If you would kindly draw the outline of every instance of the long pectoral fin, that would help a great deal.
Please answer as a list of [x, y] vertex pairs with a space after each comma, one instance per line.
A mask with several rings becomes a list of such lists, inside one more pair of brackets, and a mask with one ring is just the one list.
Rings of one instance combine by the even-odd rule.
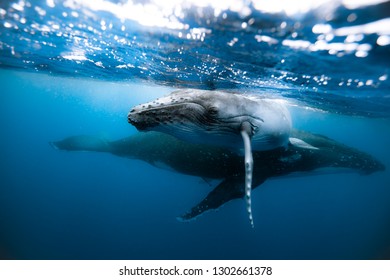
[[[232, 176], [225, 179], [213, 190], [198, 204], [189, 211], [180, 217], [177, 218], [181, 221], [188, 221], [195, 218], [200, 215], [207, 211], [211, 210], [215, 210], [226, 203], [234, 199], [241, 198], [244, 196], [244, 190], [243, 186], [244, 174], [237, 176]], [[255, 188], [260, 185], [266, 180], [266, 176], [259, 176], [254, 177], [253, 184]]]
[[245, 197], [248, 215], [249, 215], [249, 219], [252, 227], [254, 227], [251, 204], [251, 191], [252, 187], [253, 165], [253, 159], [251, 145], [251, 140], [250, 135], [251, 131], [250, 124], [246, 122], [242, 124], [241, 133], [242, 138], [244, 143], [245, 157]]
[[210, 210], [217, 209], [224, 204], [229, 201], [243, 196], [243, 192], [242, 183], [243, 179], [241, 175], [237, 177], [233, 176], [225, 179], [214, 189], [198, 204], [191, 209], [191, 210], [180, 217], [178, 219], [182, 221], [185, 221], [193, 219], [205, 212]]

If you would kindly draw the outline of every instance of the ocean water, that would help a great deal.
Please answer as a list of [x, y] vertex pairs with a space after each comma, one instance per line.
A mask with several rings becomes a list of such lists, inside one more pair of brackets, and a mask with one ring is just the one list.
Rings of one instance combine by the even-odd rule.
[[[0, 259], [390, 259], [390, 82], [390, 1], [298, 1], [227, 1], [220, 3], [201, 1], [112, 1], [107, 0], [27, 1], [0, 1]], [[205, 197], [218, 182], [206, 183], [203, 179], [158, 168], [141, 161], [117, 157], [106, 153], [58, 151], [48, 144], [73, 135], [92, 135], [112, 140], [138, 133], [127, 121], [127, 113], [132, 106], [166, 95], [178, 88], [216, 89], [283, 98], [289, 103], [294, 127], [326, 136], [372, 155], [386, 166], [386, 170], [365, 176], [355, 173], [341, 173], [268, 180], [252, 194], [255, 229], [250, 228], [243, 200], [235, 200], [190, 222], [180, 222], [176, 219]]]

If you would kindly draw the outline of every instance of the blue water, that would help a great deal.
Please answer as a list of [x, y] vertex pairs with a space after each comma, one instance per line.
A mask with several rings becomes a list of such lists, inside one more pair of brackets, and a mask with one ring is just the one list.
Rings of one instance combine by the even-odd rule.
[[[0, 258], [7, 259], [390, 259], [390, 121], [390, 2], [374, 1], [370, 4], [351, 6], [351, 1], [327, 3], [323, 6], [304, 7], [300, 4], [276, 11], [265, 5], [260, 7], [254, 2], [231, 1], [232, 5], [215, 3], [204, 7], [192, 0], [172, 7], [155, 1], [65, 1], [21, 1], [0, 1], [0, 165]], [[163, 96], [175, 88], [221, 89], [282, 97], [289, 101], [295, 127], [324, 135], [371, 154], [386, 165], [386, 171], [364, 176], [357, 174], [336, 174], [269, 180], [253, 192], [253, 208], [256, 228], [250, 229], [243, 200], [232, 201], [216, 212], [210, 212], [189, 223], [180, 223], [175, 219], [201, 200], [213, 188], [201, 179], [156, 168], [143, 162], [92, 152], [66, 152], [55, 150], [47, 143], [73, 135], [88, 134], [111, 139], [118, 139], [138, 132], [127, 121], [127, 113], [132, 106]]]

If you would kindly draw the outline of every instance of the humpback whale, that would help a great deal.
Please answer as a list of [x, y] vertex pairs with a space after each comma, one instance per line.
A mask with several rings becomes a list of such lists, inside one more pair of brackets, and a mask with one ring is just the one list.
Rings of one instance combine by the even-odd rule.
[[[170, 134], [182, 140], [190, 142], [224, 146], [237, 151], [244, 147], [245, 169], [245, 196], [250, 222], [253, 228], [253, 220], [251, 206], [251, 194], [253, 171], [253, 156], [252, 151], [263, 151], [270, 150], [280, 147], [286, 147], [289, 142], [291, 127], [291, 119], [288, 109], [281, 103], [274, 99], [267, 99], [254, 96], [216, 91], [186, 89], [174, 91], [169, 95], [144, 104], [138, 105], [131, 109], [128, 115], [128, 121], [140, 131], [157, 131]], [[299, 144], [303, 142], [295, 139], [294, 143]]]
[[[176, 172], [206, 178], [222, 180], [204, 199], [178, 219], [182, 221], [190, 220], [207, 211], [215, 209], [232, 200], [244, 197], [244, 186], [243, 179], [245, 172], [243, 165], [244, 159], [237, 153], [224, 147], [186, 142], [164, 133], [154, 132], [140, 133], [115, 141], [108, 141], [94, 136], [73, 136], [60, 141], [50, 143], [55, 149], [71, 151], [89, 151], [110, 153], [117, 156], [142, 160], [161, 168], [160, 162]], [[370, 155], [354, 148], [349, 147], [327, 137], [293, 129], [291, 135], [319, 149], [308, 149], [292, 145], [287, 149], [281, 148], [265, 151], [253, 151], [254, 166], [253, 187], [254, 189], [270, 178], [286, 176], [293, 173], [299, 173], [307, 176], [317, 170], [329, 167], [342, 170], [347, 169], [362, 174], [369, 174], [386, 169], [383, 164]]]

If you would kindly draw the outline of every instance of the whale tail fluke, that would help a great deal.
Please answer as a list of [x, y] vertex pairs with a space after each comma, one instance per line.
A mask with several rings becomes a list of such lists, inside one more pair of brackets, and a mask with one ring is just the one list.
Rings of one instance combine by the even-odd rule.
[[88, 151], [105, 152], [109, 152], [111, 148], [110, 146], [110, 142], [106, 140], [99, 137], [90, 136], [82, 135], [74, 136], [66, 138], [60, 141], [48, 142], [52, 147], [59, 150], [76, 151]]

